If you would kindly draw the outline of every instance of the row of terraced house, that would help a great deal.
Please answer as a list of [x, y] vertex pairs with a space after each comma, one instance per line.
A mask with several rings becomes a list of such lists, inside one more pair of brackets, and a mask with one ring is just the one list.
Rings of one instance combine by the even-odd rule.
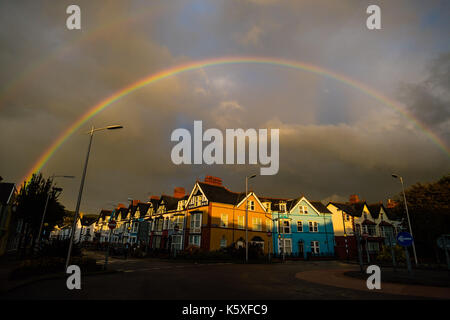
[[[271, 198], [258, 195], [253, 192], [244, 193], [231, 191], [223, 185], [220, 178], [206, 176], [205, 180], [196, 182], [190, 193], [186, 194], [184, 188], [175, 188], [173, 195], [152, 196], [145, 202], [134, 200], [127, 206], [120, 204], [113, 210], [102, 210], [98, 219], [93, 226], [92, 235], [96, 241], [117, 244], [144, 245], [151, 249], [172, 252], [185, 249], [190, 246], [200, 248], [206, 251], [213, 251], [232, 246], [237, 248], [246, 246], [246, 223], [248, 224], [248, 244], [259, 246], [264, 254], [287, 255], [301, 258], [318, 257], [337, 257], [343, 259], [352, 259], [357, 256], [356, 235], [361, 235], [362, 254], [368, 257], [376, 255], [383, 245], [395, 245], [395, 237], [400, 224], [389, 216], [389, 210], [382, 203], [370, 204], [359, 200], [357, 196], [351, 196], [350, 201], [345, 203], [335, 202], [324, 203], [307, 199], [304, 195], [294, 199], [288, 198]], [[109, 220], [116, 220], [117, 227], [111, 231], [108, 226]], [[248, 205], [248, 221], [246, 222], [246, 204]]]

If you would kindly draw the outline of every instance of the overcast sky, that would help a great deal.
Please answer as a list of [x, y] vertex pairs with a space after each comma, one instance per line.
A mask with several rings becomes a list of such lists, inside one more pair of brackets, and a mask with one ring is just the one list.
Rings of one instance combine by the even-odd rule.
[[[145, 76], [182, 63], [226, 56], [255, 56], [294, 60], [328, 69], [351, 78], [402, 104], [449, 147], [450, 141], [450, 1], [279, 1], [275, 0], [133, 1], [22, 1], [5, 0], [0, 2], [0, 174], [5, 181], [18, 183], [39, 157], [66, 128], [93, 106], [113, 93]], [[208, 175], [219, 176], [232, 191], [244, 191], [246, 175], [259, 171], [260, 165], [173, 165], [169, 154], [175, 143], [170, 141], [171, 132], [180, 126], [192, 130], [194, 120], [203, 120], [204, 128], [280, 128], [280, 169], [276, 176], [260, 176], [251, 181], [251, 189], [265, 196], [296, 197], [303, 194], [313, 200], [346, 200], [351, 193], [371, 202], [383, 201], [400, 191], [399, 183], [391, 178], [392, 171], [402, 175], [407, 185], [435, 180], [450, 172], [450, 157], [400, 113], [364, 93], [341, 82], [311, 73], [272, 65], [241, 64], [208, 67], [174, 76], [147, 86], [118, 101], [91, 119], [59, 148], [42, 170], [45, 176], [53, 174], [76, 175], [74, 180], [58, 179], [57, 184], [64, 189], [61, 199], [67, 209], [74, 210], [89, 136], [83, 134], [89, 127], [120, 123], [125, 129], [95, 134], [81, 209], [92, 214], [130, 198], [144, 200], [151, 194], [172, 194], [174, 187], [181, 186], [190, 191], [196, 180]], [[68, 31], [66, 27], [66, 6], [75, 3], [81, 7], [81, 30]], [[381, 6], [382, 30], [366, 29], [366, 8], [370, 3]]]

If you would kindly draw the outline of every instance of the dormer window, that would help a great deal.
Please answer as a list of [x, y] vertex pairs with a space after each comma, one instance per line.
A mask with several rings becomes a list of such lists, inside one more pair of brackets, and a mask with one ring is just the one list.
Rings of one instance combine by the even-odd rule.
[[264, 205], [267, 211], [270, 211], [271, 209], [271, 203], [269, 202], [265, 202]]
[[251, 200], [249, 201], [248, 202], [248, 208], [249, 210], [254, 211], [255, 209], [255, 201]]
[[280, 212], [286, 212], [286, 203], [281, 203], [279, 204]]

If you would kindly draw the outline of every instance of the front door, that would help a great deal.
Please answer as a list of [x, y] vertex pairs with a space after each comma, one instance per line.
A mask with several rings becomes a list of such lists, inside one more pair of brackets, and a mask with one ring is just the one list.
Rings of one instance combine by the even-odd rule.
[[298, 253], [299, 257], [304, 257], [304, 243], [302, 242], [298, 242]]

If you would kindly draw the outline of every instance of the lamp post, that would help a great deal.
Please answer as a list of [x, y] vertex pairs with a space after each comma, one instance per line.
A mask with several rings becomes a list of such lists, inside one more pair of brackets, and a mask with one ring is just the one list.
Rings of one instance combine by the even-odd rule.
[[120, 129], [124, 127], [120, 125], [112, 125], [105, 127], [95, 129], [93, 125], [91, 129], [88, 133], [90, 136], [90, 138], [87, 152], [84, 166], [83, 173], [80, 185], [78, 197], [75, 214], [70, 237], [69, 246], [65, 267], [66, 271], [70, 261], [71, 253], [76, 225], [78, 219], [81, 200], [87, 168], [92, 141], [94, 133], [95, 132], [108, 129], [109, 130]]
[[[41, 235], [43, 227], [49, 200], [51, 194], [51, 190], [50, 189], [47, 195], [46, 201], [40, 224], [40, 226], [38, 234], [38, 238], [36, 242], [35, 250], [37, 251], [39, 247], [41, 240]], [[54, 179], [57, 178], [74, 178], [74, 176], [60, 175], [54, 175], [54, 173], [51, 177], [51, 179], [52, 183]], [[55, 191], [62, 191], [62, 189], [60, 188], [52, 187], [52, 190]]]
[[248, 198], [247, 200], [248, 194], [248, 180], [253, 178], [256, 177], [256, 174], [250, 176], [246, 176], [246, 212], [245, 216], [246, 218], [246, 234], [245, 232], [246, 238], [246, 263], [248, 263]]
[[[401, 182], [403, 195], [406, 212], [408, 221], [409, 230], [412, 237], [414, 240], [414, 238], [411, 226], [409, 214], [407, 204], [405, 193], [403, 180], [401, 176], [399, 176], [396, 174], [392, 174], [393, 179], [394, 178], [398, 178], [400, 181]], [[415, 246], [415, 241], [413, 241], [412, 244], [413, 252], [416, 266], [418, 265], [418, 261]]]

